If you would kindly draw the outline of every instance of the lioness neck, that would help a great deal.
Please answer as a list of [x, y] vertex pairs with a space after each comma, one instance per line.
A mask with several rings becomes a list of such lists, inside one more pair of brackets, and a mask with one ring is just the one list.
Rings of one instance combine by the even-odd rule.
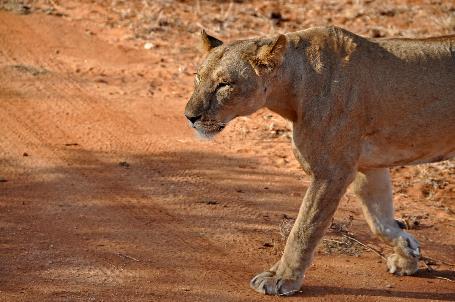
[[269, 77], [267, 86], [268, 92], [265, 106], [271, 110], [279, 114], [290, 121], [295, 121], [299, 119], [298, 112], [302, 114], [302, 109], [305, 105], [306, 100], [317, 98], [327, 93], [330, 88], [331, 73], [335, 62], [338, 58], [329, 54], [335, 48], [340, 47], [344, 49], [340, 52], [347, 58], [354, 49], [356, 44], [352, 41], [358, 36], [338, 28], [322, 27], [287, 34], [288, 44], [283, 59], [282, 64], [277, 67]]
[[295, 122], [297, 119], [298, 102], [295, 96], [289, 86], [290, 86], [289, 74], [287, 74], [286, 70], [283, 70], [282, 74], [269, 84], [267, 88], [270, 91], [267, 95], [265, 107], [278, 114], [284, 118], [290, 121]]

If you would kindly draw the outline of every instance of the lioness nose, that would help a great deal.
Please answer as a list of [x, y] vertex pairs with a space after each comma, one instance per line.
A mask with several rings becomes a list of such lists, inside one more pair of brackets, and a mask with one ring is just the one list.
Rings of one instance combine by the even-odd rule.
[[202, 115], [194, 116], [189, 116], [185, 114], [186, 118], [193, 124], [197, 121], [202, 117]]

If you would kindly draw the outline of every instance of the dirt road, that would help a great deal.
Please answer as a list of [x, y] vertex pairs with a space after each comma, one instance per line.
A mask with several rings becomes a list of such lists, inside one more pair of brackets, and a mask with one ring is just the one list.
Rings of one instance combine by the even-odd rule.
[[[143, 48], [138, 39], [123, 39], [128, 27], [122, 25], [105, 28], [98, 25], [107, 20], [120, 20], [100, 2], [69, 1], [48, 12], [37, 4], [29, 14], [10, 8], [0, 11], [0, 301], [282, 301], [283, 298], [262, 296], [249, 289], [250, 278], [279, 259], [284, 243], [278, 229], [283, 216], [295, 216], [309, 180], [292, 157], [289, 142], [289, 130], [283, 120], [267, 111], [258, 112], [252, 118], [240, 118], [213, 142], [200, 142], [188, 127], [182, 113], [185, 103], [191, 92], [193, 72], [200, 56], [194, 49], [194, 35], [187, 33], [179, 36], [178, 29], [156, 33], [160, 38], [148, 49]], [[285, 301], [455, 301], [455, 278], [455, 216], [455, 166], [453, 161], [431, 166], [393, 169], [398, 216], [410, 221], [413, 233], [421, 241], [424, 255], [436, 259], [430, 266], [421, 263], [421, 271], [414, 277], [396, 277], [385, 272], [385, 262], [374, 253], [351, 242], [330, 248], [329, 243], [341, 236], [335, 229], [329, 231], [306, 278], [306, 285], [301, 293]], [[371, 235], [354, 198], [348, 194], [336, 214], [334, 225], [344, 225], [355, 238], [385, 254], [391, 251]]]

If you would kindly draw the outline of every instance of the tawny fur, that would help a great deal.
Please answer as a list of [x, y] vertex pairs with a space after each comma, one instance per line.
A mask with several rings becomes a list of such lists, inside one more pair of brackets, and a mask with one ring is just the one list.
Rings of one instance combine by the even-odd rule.
[[409, 234], [399, 229], [393, 218], [392, 191], [388, 167], [445, 160], [455, 155], [455, 36], [425, 39], [367, 39], [336, 27], [310, 29], [271, 38], [262, 38], [240, 41], [226, 45], [202, 35], [208, 54], [196, 75], [195, 90], [186, 107], [185, 115], [192, 120], [192, 126], [202, 135], [213, 136], [235, 117], [250, 114], [262, 107], [267, 107], [293, 122], [293, 145], [295, 154], [304, 169], [313, 179], [307, 191], [296, 221], [288, 238], [283, 256], [270, 270], [256, 276], [250, 284], [254, 289], [265, 294], [287, 295], [298, 291], [303, 283], [304, 273], [311, 263], [314, 251], [338, 205], [340, 199], [351, 183], [354, 193], [359, 197], [367, 221], [373, 233], [394, 247], [394, 253], [388, 259], [389, 271], [399, 274], [413, 274], [417, 269], [417, 262], [420, 254], [419, 243]]

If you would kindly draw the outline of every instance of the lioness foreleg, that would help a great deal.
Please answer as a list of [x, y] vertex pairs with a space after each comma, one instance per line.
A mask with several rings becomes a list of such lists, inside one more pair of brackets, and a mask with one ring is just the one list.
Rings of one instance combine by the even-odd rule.
[[419, 243], [412, 235], [400, 229], [394, 218], [391, 178], [388, 169], [376, 169], [362, 172], [358, 172], [355, 180], [352, 186], [353, 191], [359, 198], [361, 202], [364, 215], [369, 226], [374, 234], [378, 236], [390, 245], [394, 247], [394, 253], [387, 258], [387, 265], [390, 272], [400, 275], [411, 275], [417, 271], [417, 265], [420, 254]]
[[340, 199], [353, 177], [350, 173], [333, 173], [332, 175], [324, 177], [313, 177], [313, 180], [307, 191], [305, 196], [297, 218], [288, 238], [283, 255], [280, 260], [268, 271], [262, 273], [253, 278], [251, 282], [251, 287], [261, 293], [275, 295], [290, 295], [300, 290], [303, 283], [304, 273], [306, 269], [310, 266], [315, 248], [326, 230], [336, 209]]

